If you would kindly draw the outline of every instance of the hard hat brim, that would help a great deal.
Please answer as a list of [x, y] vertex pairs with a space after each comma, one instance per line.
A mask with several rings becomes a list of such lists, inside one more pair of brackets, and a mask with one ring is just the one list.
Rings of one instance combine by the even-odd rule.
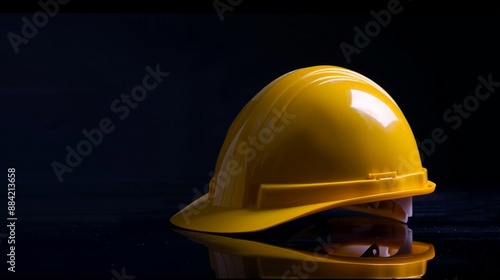
[[171, 223], [181, 228], [198, 231], [218, 233], [234, 233], [253, 232], [263, 230], [305, 216], [334, 208], [343, 207], [356, 204], [373, 202], [428, 194], [434, 192], [436, 184], [428, 180], [426, 188], [409, 189], [401, 191], [386, 193], [380, 193], [338, 201], [283, 208], [258, 208], [254, 207], [240, 208], [213, 206], [209, 198], [209, 194], [206, 194], [193, 202], [171, 217]]

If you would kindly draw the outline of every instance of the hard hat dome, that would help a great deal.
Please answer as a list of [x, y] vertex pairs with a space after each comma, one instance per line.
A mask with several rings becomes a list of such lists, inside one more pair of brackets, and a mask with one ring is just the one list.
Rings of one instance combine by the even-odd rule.
[[[254, 215], [275, 210], [286, 211], [282, 221], [275, 217], [272, 223], [279, 223], [298, 217], [330, 208], [356, 205], [352, 209], [360, 211], [372, 210], [366, 203], [398, 199], [433, 192], [435, 185], [427, 180], [427, 170], [422, 167], [416, 142], [410, 126], [400, 108], [387, 92], [371, 80], [356, 72], [336, 66], [315, 66], [295, 70], [276, 79], [259, 92], [240, 112], [229, 128], [218, 158], [214, 175], [204, 202], [217, 212], [245, 209]], [[402, 206], [400, 213], [389, 213], [382, 208], [376, 213], [406, 222], [411, 211]], [[266, 222], [251, 222], [260, 229]], [[228, 231], [249, 231], [236, 228]], [[245, 219], [245, 215], [240, 215], [237, 219]], [[208, 229], [218, 230], [216, 225]]]

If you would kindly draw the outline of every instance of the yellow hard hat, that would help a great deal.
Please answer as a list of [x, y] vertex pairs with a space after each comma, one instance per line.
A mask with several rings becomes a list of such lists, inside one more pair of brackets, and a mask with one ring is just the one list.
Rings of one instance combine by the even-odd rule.
[[373, 217], [342, 217], [330, 219], [319, 226], [311, 226], [288, 239], [280, 240], [280, 246], [259, 240], [252, 240], [192, 231], [180, 230], [175, 231], [208, 248], [211, 267], [218, 278], [274, 278], [289, 279], [346, 278], [363, 279], [420, 278], [426, 273], [427, 262], [435, 257], [434, 245], [427, 243], [414, 241], [412, 231], [404, 224], [393, 220]]
[[342, 67], [323, 65], [297, 69], [281, 76], [262, 89], [240, 112], [229, 128], [217, 161], [214, 176], [210, 181], [208, 193], [183, 208], [171, 218], [171, 223], [186, 229], [209, 232], [229, 233], [259, 231], [297, 218], [333, 208], [341, 207], [386, 217], [405, 222], [412, 213], [412, 196], [428, 194], [434, 191], [436, 185], [427, 179], [427, 170], [422, 166], [417, 144], [410, 126], [401, 110], [391, 96], [375, 82], [356, 72]]

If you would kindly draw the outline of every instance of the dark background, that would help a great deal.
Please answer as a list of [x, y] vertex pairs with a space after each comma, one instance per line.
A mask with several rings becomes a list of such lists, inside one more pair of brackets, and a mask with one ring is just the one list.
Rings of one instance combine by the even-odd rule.
[[[97, 271], [109, 272], [114, 263], [100, 253], [86, 252], [90, 245], [124, 256], [126, 249], [109, 248], [109, 242], [129, 248], [142, 245], [130, 236], [145, 238], [153, 231], [167, 228], [168, 218], [178, 210], [179, 203], [190, 203], [194, 194], [192, 188], [203, 189], [204, 184], [209, 180], [228, 127], [243, 106], [263, 87], [282, 74], [301, 67], [326, 64], [346, 67], [366, 75], [388, 91], [404, 112], [418, 141], [429, 139], [434, 129], [442, 128], [447, 136], [446, 141], [439, 143], [422, 158], [430, 179], [437, 183], [436, 194], [418, 202], [435, 205], [435, 210], [424, 209], [421, 222], [415, 227], [423, 229], [428, 217], [432, 226], [468, 225], [484, 218], [490, 232], [497, 232], [496, 200], [498, 183], [498, 91], [494, 92], [454, 129], [443, 117], [444, 112], [473, 95], [480, 75], [500, 82], [499, 14], [496, 7], [478, 2], [462, 6], [401, 0], [402, 12], [391, 17], [391, 21], [348, 63], [339, 46], [341, 42], [353, 44], [356, 26], [362, 28], [373, 18], [369, 11], [386, 9], [388, 1], [336, 3], [330, 4], [312, 1], [297, 3], [258, 3], [245, 0], [225, 14], [222, 22], [210, 1], [163, 4], [148, 2], [105, 6], [99, 3], [71, 1], [59, 7], [60, 11], [15, 53], [7, 37], [8, 32], [21, 33], [24, 15], [31, 21], [34, 13], [42, 9], [35, 3], [6, 8], [0, 16], [0, 150], [0, 169], [16, 167], [19, 244], [24, 256], [19, 257], [19, 275], [42, 276], [67, 276], [77, 272], [88, 276], [101, 275]], [[64, 164], [67, 144], [73, 147], [84, 137], [80, 131], [97, 128], [100, 119], [111, 118], [116, 127], [72, 172], [63, 174], [64, 181], [59, 182], [51, 166], [53, 160]], [[110, 109], [110, 103], [142, 82], [148, 65], [154, 68], [157, 64], [170, 75], [122, 121]], [[179, 261], [171, 270], [159, 273], [162, 261], [151, 255], [141, 265], [141, 257], [132, 253], [128, 265], [135, 261], [137, 279], [155, 275], [184, 276], [196, 262]], [[463, 266], [457, 273], [436, 268], [430, 274], [451, 278], [465, 274]], [[78, 256], [94, 255], [93, 269], [80, 267]], [[431, 211], [451, 208], [457, 210], [438, 221]], [[72, 255], [73, 266], [41, 257], [48, 255], [58, 259]], [[460, 267], [460, 262], [450, 263], [447, 258], [437, 264], [449, 268]], [[120, 230], [132, 230], [125, 236], [115, 236]], [[485, 266], [487, 255], [475, 259]], [[73, 242], [84, 242], [75, 248], [66, 247]], [[119, 259], [116, 265], [120, 269], [127, 260]], [[455, 198], [461, 200], [460, 208], [452, 203]], [[107, 229], [105, 223], [110, 223], [119, 228]], [[477, 211], [483, 204], [491, 208]], [[205, 253], [200, 247], [193, 252]], [[485, 229], [477, 228], [479, 236]], [[153, 264], [157, 269], [145, 269]]]
[[[245, 9], [246, 2], [220, 20], [210, 2], [208, 6], [180, 7], [153, 7], [164, 13], [151, 13], [147, 6], [138, 12], [113, 12], [112, 8], [72, 8], [70, 4], [60, 5], [61, 13], [51, 19], [28, 43], [19, 45], [19, 53], [15, 54], [6, 36], [10, 31], [21, 35], [22, 17], [32, 18], [32, 14], [4, 13], [1, 18], [4, 37], [0, 46], [1, 57], [2, 134], [3, 167], [18, 166], [21, 180], [31, 183], [59, 183], [50, 165], [54, 161], [64, 163], [67, 144], [76, 149], [77, 142], [85, 138], [80, 131], [95, 129], [102, 118], [111, 118], [116, 127], [73, 172], [64, 174], [64, 182], [177, 182], [189, 180], [206, 181], [213, 167], [226, 131], [234, 117], [257, 92], [272, 80], [289, 71], [302, 67], [325, 64], [347, 67], [368, 76], [387, 90], [401, 107], [419, 141], [429, 139], [434, 128], [442, 128], [449, 137], [424, 156], [424, 164], [429, 170], [429, 176], [438, 183], [469, 184], [495, 184], [497, 164], [487, 163], [485, 159], [496, 157], [496, 106], [500, 101], [494, 92], [454, 130], [443, 118], [443, 113], [474, 93], [480, 75], [500, 81], [499, 69], [498, 14], [456, 8], [446, 12], [424, 8], [422, 3], [401, 0], [402, 12], [392, 16], [390, 23], [358, 54], [353, 54], [351, 63], [347, 62], [339, 46], [342, 41], [354, 45], [355, 27], [363, 28], [373, 18], [369, 11], [385, 9], [388, 2], [381, 1], [368, 5], [325, 8], [312, 3], [301, 13], [299, 7], [280, 10], [272, 5]], [[129, 94], [133, 87], [142, 82], [146, 65], [157, 65], [171, 75], [122, 121], [110, 109], [110, 104], [123, 93]]]

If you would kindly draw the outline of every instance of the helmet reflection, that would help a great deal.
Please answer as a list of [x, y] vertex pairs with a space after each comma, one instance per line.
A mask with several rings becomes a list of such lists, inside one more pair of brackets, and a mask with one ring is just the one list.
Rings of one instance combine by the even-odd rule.
[[406, 224], [386, 218], [376, 217], [342, 217], [320, 222], [305, 228], [286, 239], [277, 242], [271, 238], [247, 239], [237, 238], [233, 235], [220, 235], [181, 230], [174, 230], [207, 247], [209, 251], [210, 262], [217, 278], [280, 278], [284, 279], [329, 278], [420, 278], [425, 274], [428, 261], [435, 257], [434, 245], [413, 240], [412, 231]]

